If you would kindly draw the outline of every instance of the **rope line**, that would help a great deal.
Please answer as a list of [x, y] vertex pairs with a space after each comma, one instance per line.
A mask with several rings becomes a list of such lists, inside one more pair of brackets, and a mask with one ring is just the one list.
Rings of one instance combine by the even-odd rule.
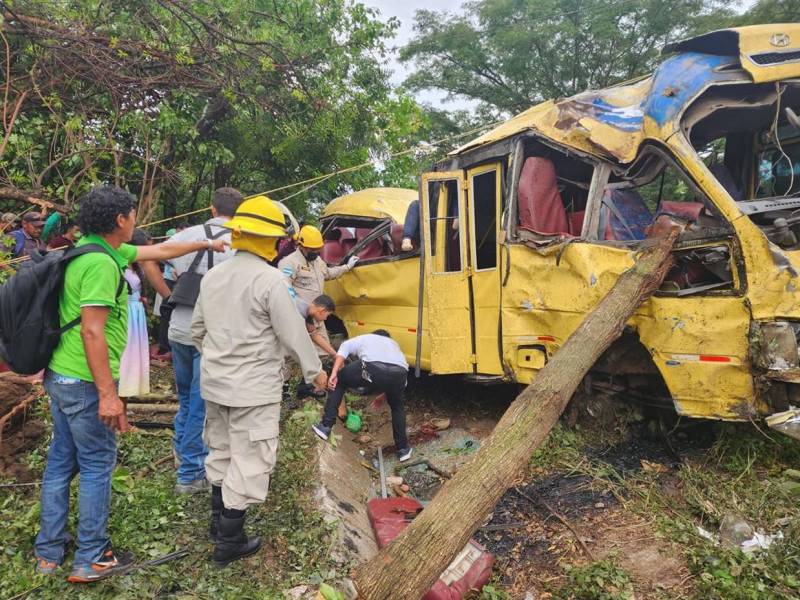
[[[278, 200], [282, 202], [305, 192], [333, 177], [352, 172], [374, 165], [374, 161], [370, 160], [356, 165], [275, 188], [266, 191], [248, 195], [245, 199], [252, 198], [261, 195], [267, 195], [301, 186], [306, 186]], [[464, 132], [445, 137], [430, 143], [430, 147], [434, 148], [440, 144], [474, 134], [482, 130], [497, 126], [506, 120], [502, 120], [479, 126]], [[140, 229], [198, 214], [210, 210], [210, 206], [139, 225]], [[388, 160], [416, 152], [422, 149], [417, 145], [390, 154], [385, 158]], [[30, 260], [30, 256], [23, 256], [2, 262], [0, 262], [0, 268]], [[62, 248], [54, 248], [58, 250]]]

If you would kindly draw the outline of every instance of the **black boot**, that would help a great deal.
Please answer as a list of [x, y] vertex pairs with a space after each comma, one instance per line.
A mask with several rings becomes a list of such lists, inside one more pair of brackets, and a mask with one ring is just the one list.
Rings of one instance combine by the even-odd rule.
[[211, 485], [211, 515], [209, 529], [209, 536], [212, 542], [216, 544], [218, 541], [218, 530], [221, 512], [223, 508], [222, 491], [221, 486]]
[[219, 521], [217, 542], [211, 560], [218, 566], [222, 567], [238, 559], [252, 555], [261, 548], [261, 540], [259, 536], [250, 538], [243, 532], [246, 511], [223, 507]]

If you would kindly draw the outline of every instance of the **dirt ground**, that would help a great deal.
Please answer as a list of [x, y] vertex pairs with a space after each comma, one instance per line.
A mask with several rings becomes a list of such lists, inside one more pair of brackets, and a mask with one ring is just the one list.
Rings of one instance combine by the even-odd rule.
[[21, 402], [37, 391], [32, 384], [10, 375], [0, 377], [0, 422], [4, 423], [0, 431], [0, 478], [9, 479], [18, 483], [27, 483], [32, 481], [32, 475], [26, 464], [27, 453], [36, 447], [45, 430], [43, 421], [34, 415], [38, 400], [34, 400], [30, 407], [23, 410], [17, 410]]
[[[550, 598], [549, 590], [558, 589], [566, 569], [611, 557], [630, 575], [637, 598], [683, 597], [685, 583], [692, 577], [677, 548], [654, 529], [655, 518], [645, 518], [626, 508], [628, 500], [580, 470], [546, 469], [532, 468], [501, 498], [489, 520], [474, 537], [495, 555], [495, 574], [502, 588], [515, 598], [531, 593], [534, 598]], [[511, 386], [481, 387], [443, 378], [429, 379], [416, 384], [407, 393], [407, 421], [415, 452], [451, 473], [472, 456], [517, 393]], [[702, 436], [685, 436], [668, 440], [655, 434], [652, 420], [633, 425], [624, 439], [600, 433], [597, 444], [581, 449], [579, 463], [615, 473], [623, 479], [646, 470], [659, 472], [668, 483], [670, 474], [678, 467], [682, 454], [702, 451]], [[403, 476], [413, 495], [424, 503], [433, 497], [445, 480], [423, 466], [401, 469], [389, 457], [387, 469]], [[366, 409], [365, 450], [370, 457], [379, 444], [386, 454], [392, 450], [390, 417], [387, 409], [374, 413]], [[425, 436], [424, 429], [443, 417], [450, 420], [448, 430]], [[474, 447], [464, 450], [464, 441], [475, 441]], [[586, 414], [578, 419], [586, 427]], [[613, 428], [613, 424], [603, 423], [602, 427]]]

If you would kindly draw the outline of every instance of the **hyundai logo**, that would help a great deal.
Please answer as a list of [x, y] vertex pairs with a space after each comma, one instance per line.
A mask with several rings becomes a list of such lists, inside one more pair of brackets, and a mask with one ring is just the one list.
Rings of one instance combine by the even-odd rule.
[[782, 33], [774, 33], [770, 38], [770, 44], [775, 47], [782, 48], [786, 47], [790, 44], [791, 40], [788, 34]]

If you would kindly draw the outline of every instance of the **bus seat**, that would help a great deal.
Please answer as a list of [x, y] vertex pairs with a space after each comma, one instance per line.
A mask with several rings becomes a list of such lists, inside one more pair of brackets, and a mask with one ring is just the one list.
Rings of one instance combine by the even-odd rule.
[[363, 260], [382, 257], [390, 254], [386, 252], [384, 248], [385, 243], [383, 239], [379, 237], [379, 239], [374, 240], [358, 252], [359, 259]]
[[658, 212], [671, 214], [685, 219], [689, 221], [697, 221], [704, 208], [703, 203], [699, 202], [662, 201]]
[[[634, 189], [613, 189], [604, 191], [602, 212], [605, 217], [604, 239], [625, 241], [642, 240], [646, 237], [645, 230], [653, 222], [653, 217], [640, 194]], [[612, 203], [615, 211], [608, 207]]]
[[569, 225], [561, 197], [557, 187], [556, 172], [553, 162], [547, 158], [535, 157], [528, 157], [524, 163], [520, 177], [518, 196], [520, 227], [540, 234], [555, 235], [569, 234]]
[[583, 211], [576, 211], [569, 214], [570, 234], [574, 236], [579, 236], [581, 235], [583, 223], [585, 215], [585, 210]]

